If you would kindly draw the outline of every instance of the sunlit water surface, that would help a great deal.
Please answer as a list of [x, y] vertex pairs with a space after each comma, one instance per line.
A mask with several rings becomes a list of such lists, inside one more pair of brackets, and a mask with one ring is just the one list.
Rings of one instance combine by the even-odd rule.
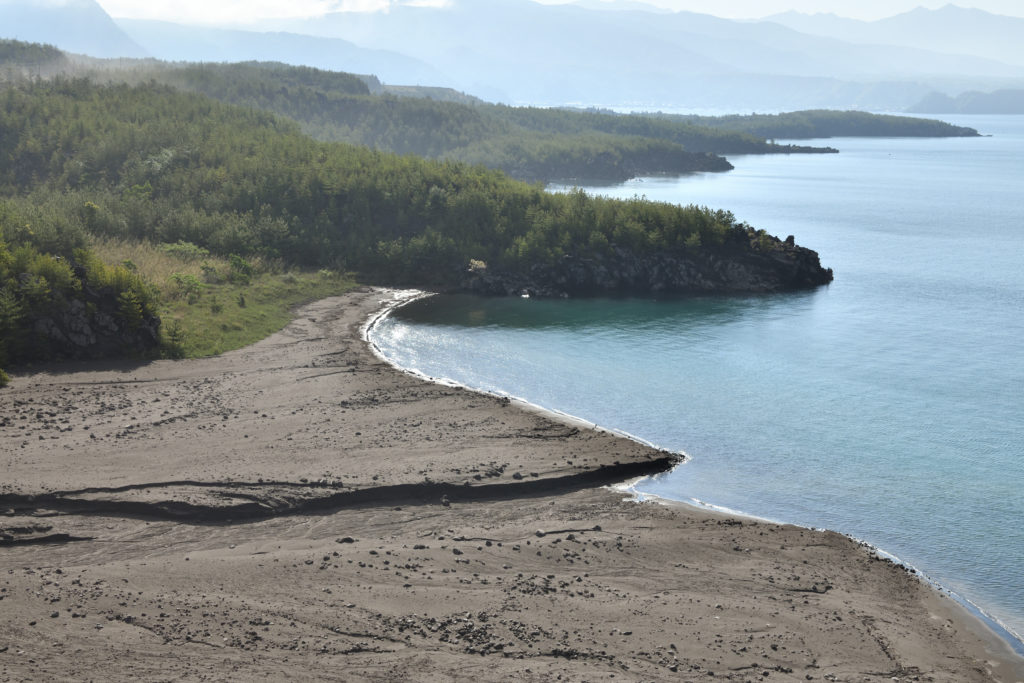
[[837, 275], [833, 285], [810, 292], [771, 296], [689, 299], [547, 300], [432, 297], [404, 307], [373, 329], [374, 342], [398, 365], [479, 388], [513, 395], [627, 432], [692, 457], [684, 466], [641, 489], [673, 499], [703, 502], [780, 521], [839, 530], [891, 552], [980, 607], [1017, 633], [1024, 634], [1024, 266], [1024, 117], [957, 117], [993, 137], [962, 139], [836, 139], [818, 142], [840, 148], [840, 155], [734, 156], [734, 172], [637, 181], [588, 191], [618, 197], [646, 195], [649, 199], [730, 209], [739, 219], [817, 250]]

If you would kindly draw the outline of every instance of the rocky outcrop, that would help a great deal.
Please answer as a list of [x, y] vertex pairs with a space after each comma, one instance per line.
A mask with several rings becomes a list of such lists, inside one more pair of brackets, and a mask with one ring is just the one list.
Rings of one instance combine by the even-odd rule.
[[831, 268], [823, 268], [815, 251], [796, 245], [792, 236], [783, 241], [752, 229], [736, 228], [727, 244], [714, 249], [700, 248], [676, 252], [640, 254], [614, 246], [609, 253], [587, 257], [568, 255], [553, 264], [536, 264], [524, 272], [504, 272], [478, 267], [471, 269], [463, 279], [462, 290], [485, 295], [527, 295], [545, 297], [589, 296], [662, 293], [706, 295], [717, 294], [768, 293], [812, 288], [832, 282], [833, 274]]
[[154, 316], [145, 316], [141, 320], [132, 322], [120, 314], [118, 299], [108, 293], [94, 291], [85, 286], [80, 298], [70, 299], [65, 307], [40, 313], [28, 319], [27, 324], [34, 334], [40, 353], [36, 354], [39, 358], [92, 359], [122, 356], [126, 354], [142, 355], [159, 345], [160, 319]]

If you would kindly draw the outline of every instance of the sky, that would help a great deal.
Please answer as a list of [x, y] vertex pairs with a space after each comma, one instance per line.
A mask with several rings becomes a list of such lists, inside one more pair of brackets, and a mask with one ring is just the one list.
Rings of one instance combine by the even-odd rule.
[[[445, 0], [97, 0], [114, 17], [170, 20], [185, 23], [244, 23], [273, 18], [315, 16], [332, 10], [371, 11], [384, 9], [391, 4], [444, 4]], [[805, 13], [827, 12], [858, 19], [872, 20], [908, 11], [918, 6], [937, 8], [949, 4], [978, 8], [996, 14], [1024, 16], [1024, 2], [1020, 0], [643, 0], [649, 4], [667, 9], [698, 12], [733, 18], [758, 18], [793, 9]], [[537, 0], [549, 4], [559, 4], [567, 0]]]
[[[831, 13], [850, 18], [872, 20], [895, 15], [920, 7], [935, 9], [950, 4], [966, 7], [974, 7], [996, 14], [1024, 16], [1024, 2], [1020, 0], [642, 0], [647, 3], [668, 9], [698, 12], [731, 18], [759, 18], [791, 10], [807, 13]], [[550, 2], [560, 2], [563, 0], [540, 0]]]

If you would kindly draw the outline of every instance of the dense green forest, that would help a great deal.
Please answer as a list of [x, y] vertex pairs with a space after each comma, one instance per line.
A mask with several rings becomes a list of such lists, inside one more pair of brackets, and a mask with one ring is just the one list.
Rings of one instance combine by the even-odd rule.
[[53, 46], [9, 40], [0, 40], [0, 63], [6, 65], [35, 66], [51, 64], [57, 62], [62, 62], [66, 60], [64, 53]]
[[[478, 291], [521, 291], [536, 286], [543, 292], [650, 291], [760, 291], [817, 284], [831, 279], [812, 253], [739, 223], [727, 211], [591, 197], [580, 191], [556, 195], [509, 177], [536, 179], [621, 179], [642, 174], [729, 169], [721, 154], [828, 150], [773, 145], [764, 138], [888, 134], [976, 134], [937, 123], [851, 112], [800, 112], [773, 116], [697, 117], [621, 115], [608, 112], [514, 107], [431, 97], [432, 90], [406, 89], [417, 97], [378, 94], [382, 86], [372, 78], [276, 64], [169, 64], [148, 60], [102, 61], [74, 58], [47, 47], [0, 40], [0, 365], [56, 355], [50, 343], [73, 330], [107, 330], [109, 352], [136, 352], [162, 339], [157, 314], [166, 295], [130, 262], [105, 266], [88, 247], [99, 239], [148, 244], [171, 253], [208, 254], [223, 272], [251, 277], [249, 262], [289, 264], [335, 273], [356, 272], [362, 281], [444, 288], [474, 287]], [[199, 292], [198, 276], [178, 274], [177, 289]]]
[[168, 63], [151, 60], [120, 60], [72, 59], [53, 49], [1, 40], [0, 64], [31, 63], [42, 73], [58, 71], [102, 81], [139, 84], [153, 81], [229, 103], [277, 113], [298, 122], [303, 131], [318, 140], [347, 142], [390, 152], [485, 165], [526, 181], [622, 181], [635, 176], [728, 170], [732, 167], [718, 155], [735, 154], [834, 152], [831, 148], [773, 144], [767, 138], [800, 138], [851, 135], [948, 135], [977, 134], [969, 129], [957, 129], [941, 122], [854, 112], [811, 111], [774, 115], [707, 117], [664, 115], [623, 115], [608, 111], [512, 107], [454, 97], [435, 88], [382, 86], [376, 78], [273, 63], [204, 64]]
[[[535, 288], [541, 292], [636, 291], [761, 291], [818, 284], [832, 279], [813, 253], [738, 223], [727, 211], [590, 197], [581, 191], [557, 195], [511, 178], [497, 168], [524, 179], [623, 179], [634, 175], [729, 169], [721, 154], [828, 150], [773, 145], [764, 138], [864, 134], [923, 134], [920, 121], [850, 112], [798, 112], [788, 115], [715, 118], [635, 115], [492, 105], [414, 88], [402, 90], [417, 97], [383, 94], [375, 78], [276, 64], [168, 64], [150, 60], [101, 61], [70, 57], [51, 47], [0, 40], [0, 364], [52, 357], [60, 340], [72, 336], [99, 340], [104, 353], [144, 352], [167, 340], [157, 315], [167, 295], [130, 261], [106, 266], [88, 247], [102, 240], [150, 245], [162, 253], [205, 254], [222, 265], [192, 265], [204, 277], [230, 279], [241, 308], [253, 262], [297, 265], [330, 273], [356, 272], [363, 281], [497, 292]], [[171, 272], [174, 289], [191, 303], [203, 287], [197, 276]], [[930, 135], [969, 134], [928, 122]]]
[[740, 131], [759, 138], [773, 139], [777, 138], [802, 139], [841, 137], [974, 137], [980, 134], [973, 128], [957, 126], [937, 120], [893, 115], [882, 115], [859, 111], [806, 110], [787, 113], [719, 116], [659, 115], [666, 121], [683, 122], [698, 126], [733, 132]]
[[[481, 166], [397, 155], [347, 144], [319, 142], [304, 134], [296, 123], [258, 109], [229, 105], [153, 82], [135, 86], [97, 84], [88, 80], [58, 77], [9, 85], [0, 91], [0, 240], [3, 244], [3, 329], [21, 329], [43, 307], [69, 307], [77, 290], [98, 297], [102, 288], [119, 304], [103, 313], [131, 330], [140, 318], [151, 319], [156, 295], [128, 267], [101, 272], [85, 246], [95, 237], [184, 245], [242, 262], [255, 257], [361, 274], [363, 281], [442, 287], [459, 287], [472, 263], [477, 271], [523, 273], [567, 258], [600, 257], [612, 254], [707, 254], [727, 250], [771, 254], [787, 250], [781, 242], [737, 223], [729, 212], [635, 200], [625, 201], [590, 197], [584, 193], [552, 194]], [[24, 343], [5, 333], [5, 360], [18, 363], [43, 347], [33, 343], [40, 330], [31, 330]]]
[[556, 110], [515, 108], [389, 94], [371, 95], [365, 82], [353, 76], [277, 64], [247, 63], [180, 65], [146, 64], [104, 76], [140, 83], [152, 80], [229, 103], [273, 112], [297, 121], [304, 132], [319, 140], [347, 142], [399, 154], [413, 154], [427, 158], [478, 163], [530, 182], [575, 179], [621, 181], [638, 175], [728, 170], [732, 166], [716, 155], [720, 152], [773, 151], [765, 142], [746, 135], [700, 128], [689, 125], [654, 124], [666, 131], [617, 131], [597, 124], [606, 122], [583, 114]]
[[85, 80], [54, 79], [5, 89], [0, 95], [0, 193], [47, 211], [48, 229], [30, 236], [40, 250], [63, 253], [81, 243], [84, 232], [169, 242], [184, 240], [224, 253], [265, 253], [312, 265], [337, 265], [421, 281], [428, 276], [445, 282], [451, 275], [438, 267], [437, 257], [456, 269], [473, 257], [508, 266], [555, 259], [570, 248], [600, 249], [610, 241], [643, 250], [680, 248], [695, 232], [708, 244], [718, 243], [733, 225], [726, 215], [636, 200], [628, 202], [552, 194], [479, 166], [393, 155], [362, 147], [317, 142], [302, 134], [297, 125], [261, 111], [225, 105], [158, 84], [101, 86]]
[[405, 94], [422, 93], [420, 97], [370, 93], [365, 79], [307, 68], [264, 63], [176, 65], [151, 63], [117, 71], [118, 77], [137, 82], [154, 80], [230, 103], [274, 112], [299, 122], [303, 131], [319, 140], [348, 142], [395, 153], [483, 164], [527, 181], [582, 180], [620, 181], [642, 175], [731, 169], [718, 154], [827, 153], [836, 149], [772, 143], [773, 138], [818, 138], [848, 136], [975, 136], [978, 132], [938, 121], [851, 111], [805, 111], [771, 115], [700, 117], [695, 116], [623, 114], [611, 112], [512, 106], [433, 99], [430, 89], [404, 88]]

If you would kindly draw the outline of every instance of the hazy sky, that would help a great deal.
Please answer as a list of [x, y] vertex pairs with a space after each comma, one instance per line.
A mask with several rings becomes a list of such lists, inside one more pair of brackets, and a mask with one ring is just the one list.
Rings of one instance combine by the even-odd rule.
[[[758, 18], [791, 10], [807, 13], [832, 13], [847, 17], [871, 20], [890, 16], [908, 11], [917, 7], [938, 8], [951, 4], [963, 7], [975, 7], [996, 14], [1024, 16], [1024, 2], [1020, 0], [641, 0], [648, 4], [670, 9], [698, 12], [733, 18]], [[536, 0], [548, 3], [560, 3], [566, 0]]]
[[[311, 16], [338, 9], [355, 10], [379, 10], [391, 4], [444, 4], [444, 0], [98, 0], [107, 12], [116, 17], [124, 17], [207, 23], [228, 22], [237, 23], [277, 17]], [[807, 13], [828, 12], [859, 19], [875, 19], [903, 12], [919, 6], [935, 8], [950, 4], [950, 0], [643, 0], [648, 4], [670, 9], [692, 11], [737, 18], [757, 18], [792, 9]], [[1024, 2], [1020, 0], [953, 0], [952, 4], [964, 7], [976, 7], [997, 14], [1024, 16]], [[537, 0], [551, 4], [563, 3], [567, 0]]]

